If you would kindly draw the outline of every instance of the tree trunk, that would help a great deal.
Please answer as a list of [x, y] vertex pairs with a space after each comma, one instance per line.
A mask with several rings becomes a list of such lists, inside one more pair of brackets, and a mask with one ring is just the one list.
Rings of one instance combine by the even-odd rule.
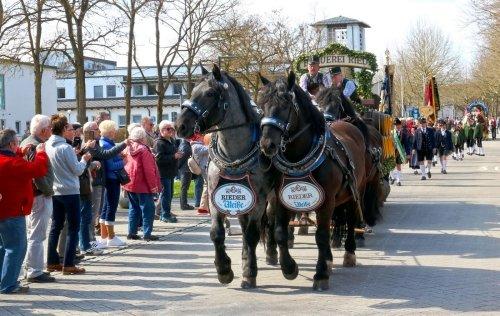
[[35, 104], [35, 114], [42, 114], [42, 82], [42, 70], [40, 66], [40, 63], [39, 59], [35, 58], [34, 61], [34, 72]]
[[73, 50], [75, 64], [76, 78], [77, 92], [76, 90], [77, 110], [77, 121], [82, 124], [87, 123], [86, 110], [86, 94], [85, 79], [84, 56], [83, 33], [83, 28], [82, 21], [81, 19], [76, 22], [76, 31], [77, 35], [76, 42], [76, 46]]
[[157, 121], [158, 123], [162, 121], [163, 111], [163, 103], [165, 96], [164, 97], [165, 90], [162, 86], [161, 88], [158, 88], [158, 92], [157, 107]]
[[133, 44], [134, 36], [135, 14], [135, 8], [132, 7], [131, 12], [130, 19], [128, 45], [127, 68], [127, 74], [125, 92], [125, 103], [126, 123], [127, 127], [130, 123], [131, 119], [131, 99], [132, 77], [132, 62]]
[[190, 57], [187, 64], [187, 90], [186, 88], [187, 94], [187, 99], [189, 99], [191, 98], [192, 90], [192, 84], [193, 80], [192, 75], [193, 61]]

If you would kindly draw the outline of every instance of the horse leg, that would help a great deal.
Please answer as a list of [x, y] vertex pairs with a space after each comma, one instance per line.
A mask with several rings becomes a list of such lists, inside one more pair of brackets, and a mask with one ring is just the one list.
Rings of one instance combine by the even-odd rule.
[[345, 225], [346, 220], [345, 219], [345, 209], [342, 207], [337, 207], [334, 211], [333, 215], [334, 225], [332, 236], [331, 247], [334, 248], [340, 248], [342, 244], [342, 235], [343, 229], [342, 229]]
[[231, 260], [227, 254], [225, 248], [225, 231], [223, 223], [224, 219], [224, 216], [218, 213], [213, 215], [212, 220], [212, 224], [210, 232], [210, 236], [213, 243], [215, 247], [215, 266], [217, 271], [218, 277], [219, 282], [223, 284], [227, 284], [231, 283], [234, 277], [234, 274], [231, 268]]
[[275, 209], [276, 197], [274, 197], [269, 199], [266, 211], [267, 221], [265, 227], [264, 226], [266, 237], [266, 263], [270, 265], [277, 265], [278, 263], [277, 243], [274, 235], [275, 227]]
[[354, 267], [356, 264], [356, 257], [355, 253], [356, 247], [355, 235], [356, 215], [356, 206], [353, 201], [347, 209], [347, 235], [345, 243], [345, 251], [343, 265], [345, 267]]
[[256, 247], [259, 241], [260, 235], [260, 217], [253, 215], [245, 215], [246, 219], [245, 218], [246, 223], [245, 227], [242, 222], [242, 227], [244, 227], [244, 232], [243, 238], [245, 241], [245, 245], [247, 257], [243, 264], [243, 279], [241, 283], [241, 287], [245, 289], [256, 288], [257, 266]]
[[316, 268], [316, 274], [314, 275], [313, 290], [324, 291], [329, 289], [329, 278], [333, 265], [332, 263], [333, 259], [330, 244], [330, 227], [333, 210], [326, 208], [319, 209], [316, 214], [317, 220], [317, 228], [315, 236], [316, 242], [318, 249], [318, 258]]
[[291, 280], [295, 279], [298, 274], [298, 267], [296, 263], [291, 256], [289, 252], [288, 245], [288, 228], [290, 217], [288, 211], [281, 206], [278, 202], [276, 205], [276, 220], [275, 237], [279, 247], [279, 260], [283, 275], [286, 279]]

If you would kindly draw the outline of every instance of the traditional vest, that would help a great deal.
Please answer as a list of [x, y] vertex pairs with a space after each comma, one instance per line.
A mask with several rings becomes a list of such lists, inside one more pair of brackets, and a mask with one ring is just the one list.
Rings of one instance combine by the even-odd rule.
[[323, 73], [319, 72], [314, 76], [311, 76], [308, 72], [307, 77], [307, 86], [308, 90], [313, 85], [317, 85], [324, 86], [323, 81]]

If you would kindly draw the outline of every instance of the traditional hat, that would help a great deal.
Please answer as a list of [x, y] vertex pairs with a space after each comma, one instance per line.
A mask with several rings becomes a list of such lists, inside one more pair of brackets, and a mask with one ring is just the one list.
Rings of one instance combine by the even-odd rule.
[[312, 55], [314, 56], [309, 57], [308, 63], [309, 65], [318, 64], [320, 63], [319, 58], [320, 57], [316, 55]]
[[336, 66], [332, 68], [330, 68], [330, 73], [332, 76], [337, 74], [341, 74], [342, 70], [341, 72], [341, 67], [337, 66]]
[[79, 122], [76, 122], [72, 123], [73, 130], [74, 128], [75, 130], [81, 128], [82, 126]]
[[402, 123], [400, 119], [398, 118], [396, 118], [394, 122], [396, 126], [397, 125], [401, 125]]

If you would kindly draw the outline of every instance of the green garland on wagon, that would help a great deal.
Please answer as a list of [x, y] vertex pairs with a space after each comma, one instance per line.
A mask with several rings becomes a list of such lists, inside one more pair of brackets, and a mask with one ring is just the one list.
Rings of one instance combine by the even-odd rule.
[[384, 177], [388, 176], [391, 171], [395, 169], [396, 165], [396, 162], [395, 157], [391, 157], [387, 159], [383, 159], [381, 163], [381, 170]]
[[358, 85], [358, 93], [365, 98], [372, 98], [371, 87], [372, 89], [372, 82], [374, 75], [378, 68], [376, 57], [374, 54], [367, 52], [350, 50], [346, 46], [336, 43], [332, 43], [324, 48], [299, 55], [293, 62], [293, 70], [300, 75], [306, 72], [307, 70], [300, 67], [300, 65], [307, 61], [310, 57], [315, 55], [320, 57], [333, 54], [340, 54], [355, 58], [362, 58], [367, 60], [371, 70], [363, 69], [358, 72], [353, 72], [354, 78]]

